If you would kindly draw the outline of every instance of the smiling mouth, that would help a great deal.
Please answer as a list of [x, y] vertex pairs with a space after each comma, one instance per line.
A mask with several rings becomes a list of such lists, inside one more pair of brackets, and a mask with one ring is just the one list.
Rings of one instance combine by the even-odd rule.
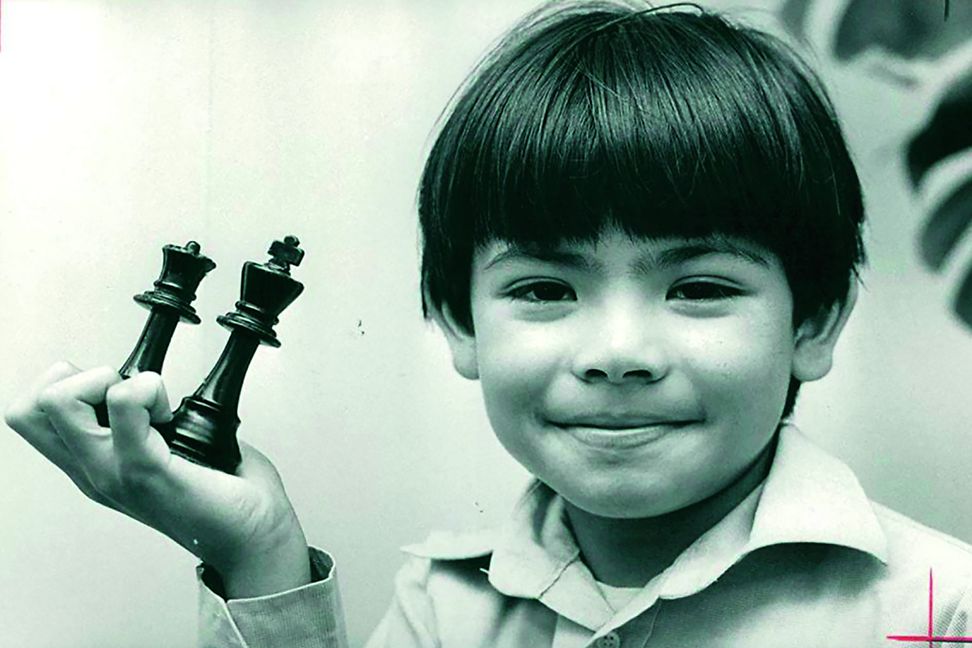
[[693, 423], [694, 421], [634, 420], [615, 420], [596, 419], [564, 422], [552, 422], [553, 426], [563, 431], [578, 441], [589, 446], [602, 449], [621, 449], [635, 447], [656, 441]]

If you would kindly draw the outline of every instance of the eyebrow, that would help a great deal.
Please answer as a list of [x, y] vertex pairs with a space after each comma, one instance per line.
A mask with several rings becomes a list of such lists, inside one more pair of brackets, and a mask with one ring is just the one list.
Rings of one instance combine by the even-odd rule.
[[[668, 268], [706, 256], [724, 254], [735, 256], [765, 267], [770, 264], [766, 256], [754, 250], [723, 238], [691, 240], [668, 247], [656, 253], [647, 253], [639, 257], [632, 265], [635, 271], [642, 274], [655, 270]], [[585, 254], [554, 247], [516, 244], [510, 244], [507, 248], [493, 256], [484, 266], [485, 270], [502, 263], [520, 260], [545, 262], [596, 273], [604, 271], [603, 264], [596, 259]]]

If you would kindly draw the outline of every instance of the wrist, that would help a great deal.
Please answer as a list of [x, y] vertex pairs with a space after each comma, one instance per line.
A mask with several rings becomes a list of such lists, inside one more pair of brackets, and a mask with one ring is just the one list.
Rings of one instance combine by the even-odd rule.
[[295, 531], [288, 535], [271, 549], [255, 549], [252, 553], [245, 554], [228, 566], [216, 568], [222, 580], [224, 592], [227, 599], [247, 598], [276, 594], [311, 583], [311, 570], [308, 549], [303, 532], [298, 525]]

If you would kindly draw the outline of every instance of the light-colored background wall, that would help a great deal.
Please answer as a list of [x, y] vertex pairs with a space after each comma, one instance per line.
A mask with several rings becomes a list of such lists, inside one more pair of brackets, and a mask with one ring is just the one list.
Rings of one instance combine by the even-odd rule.
[[[64, 358], [84, 367], [123, 362], [140, 330], [146, 313], [129, 300], [157, 278], [162, 244], [196, 239], [219, 266], [202, 284], [196, 306], [205, 323], [177, 329], [164, 372], [173, 400], [192, 391], [215, 360], [227, 335], [213, 320], [233, 307], [243, 260], [264, 260], [267, 243], [289, 232], [300, 235], [308, 256], [295, 273], [308, 287], [278, 325], [282, 349], [260, 349], [249, 373], [241, 407], [241, 436], [267, 453], [279, 467], [311, 540], [338, 556], [353, 643], [360, 645], [388, 603], [400, 545], [423, 538], [429, 528], [470, 528], [499, 521], [527, 478], [492, 438], [475, 385], [453, 375], [443, 343], [419, 315], [414, 189], [437, 116], [462, 78], [492, 40], [535, 1], [360, 0], [356, 2], [3, 0], [0, 33], [0, 341], [0, 406], [53, 361]], [[922, 269], [913, 250], [923, 202], [909, 195], [897, 151], [904, 135], [925, 118], [931, 86], [919, 84], [906, 91], [859, 73], [862, 63], [837, 68], [822, 54], [817, 61], [833, 90], [862, 171], [871, 218], [868, 283], [830, 379], [805, 388], [797, 419], [811, 436], [850, 462], [873, 497], [965, 540], [972, 540], [967, 461], [972, 454], [967, 386], [972, 384], [972, 337], [945, 308], [962, 264], [936, 276]], [[73, 485], [8, 429], [0, 441], [0, 646], [35, 647], [191, 646], [194, 638], [194, 560], [168, 540], [84, 499]], [[770, 25], [772, 0], [745, 3], [751, 22]], [[827, 7], [811, 16], [816, 35], [827, 39]]]

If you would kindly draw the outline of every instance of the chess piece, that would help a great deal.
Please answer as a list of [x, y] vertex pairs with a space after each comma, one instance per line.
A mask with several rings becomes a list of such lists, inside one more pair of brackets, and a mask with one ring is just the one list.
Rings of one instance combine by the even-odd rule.
[[[121, 377], [127, 378], [144, 371], [160, 372], [175, 328], [180, 321], [196, 324], [200, 323], [200, 319], [191, 305], [196, 296], [195, 292], [203, 277], [215, 267], [215, 263], [200, 253], [200, 244], [190, 240], [184, 247], [169, 244], [163, 247], [163, 266], [159, 278], [154, 283], [154, 289], [135, 296], [133, 300], [151, 311], [132, 352], [119, 370]], [[103, 426], [108, 426], [107, 407], [102, 403], [95, 407], [98, 423]]]
[[184, 398], [169, 424], [155, 425], [174, 453], [196, 463], [231, 473], [235, 472], [241, 458], [235, 434], [240, 422], [237, 412], [243, 380], [257, 347], [261, 344], [277, 347], [281, 345], [272, 327], [278, 322], [278, 315], [300, 295], [304, 286], [290, 276], [290, 265], [299, 265], [304, 254], [296, 237], [288, 236], [282, 241], [274, 241], [268, 252], [272, 258], [265, 264], [246, 262], [242, 270], [241, 299], [235, 305], [236, 310], [219, 317], [217, 321], [231, 332], [223, 351], [210, 373], [193, 395]]

